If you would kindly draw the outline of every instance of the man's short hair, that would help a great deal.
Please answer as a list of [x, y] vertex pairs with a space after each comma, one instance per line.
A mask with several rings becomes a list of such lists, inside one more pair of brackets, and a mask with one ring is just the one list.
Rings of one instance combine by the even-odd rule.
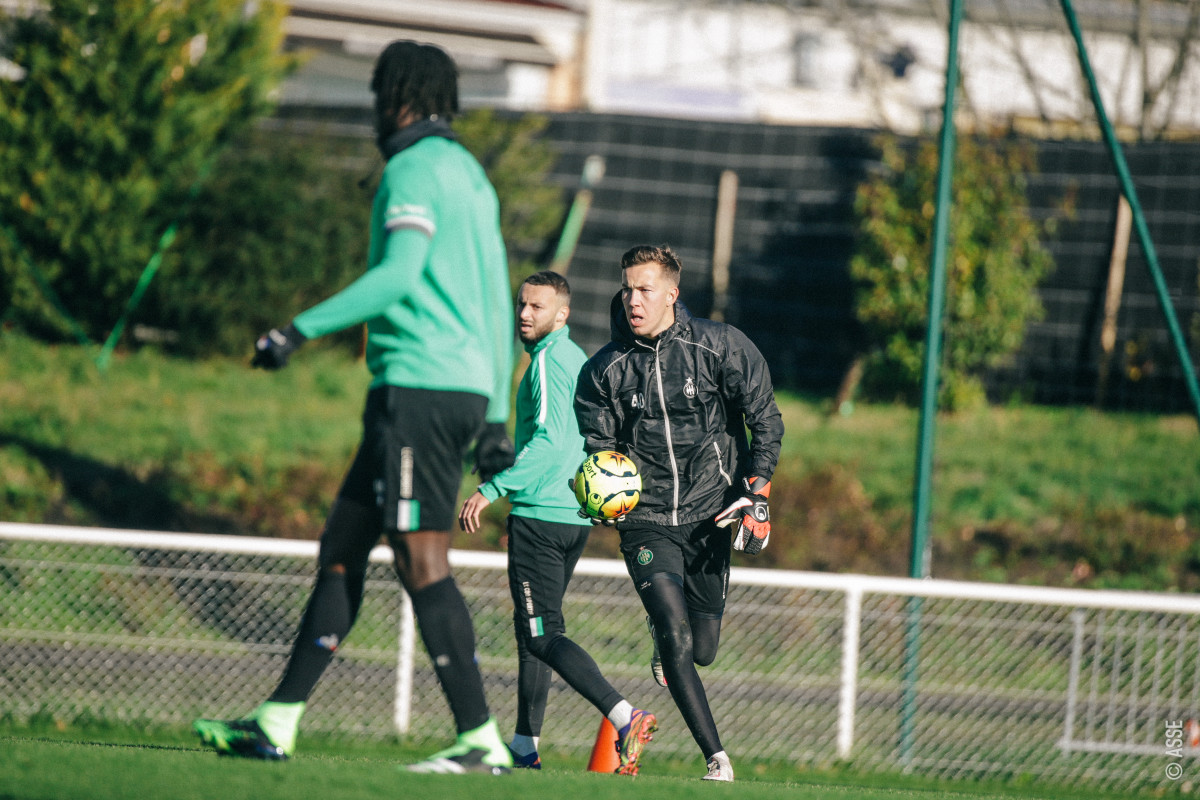
[[371, 89], [382, 102], [381, 107], [394, 114], [405, 108], [419, 119], [437, 116], [448, 121], [458, 112], [458, 70], [450, 56], [438, 47], [409, 40], [397, 40], [389, 44], [378, 57], [371, 81]]
[[661, 246], [641, 245], [635, 246], [626, 251], [621, 258], [620, 267], [622, 271], [630, 267], [648, 263], [657, 263], [663, 266], [664, 271], [676, 285], [678, 285], [683, 264], [670, 247], [665, 244]]
[[570, 286], [565, 277], [553, 271], [545, 270], [533, 274], [526, 278], [522, 283], [537, 286], [549, 286], [554, 288], [557, 295], [565, 297], [569, 299], [571, 294]]

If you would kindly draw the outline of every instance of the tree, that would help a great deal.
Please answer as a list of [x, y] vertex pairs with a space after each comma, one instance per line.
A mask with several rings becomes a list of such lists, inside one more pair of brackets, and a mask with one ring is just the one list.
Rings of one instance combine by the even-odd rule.
[[277, 3], [236, 0], [53, 0], [27, 13], [0, 16], [0, 51], [25, 73], [18, 80], [0, 80], [0, 218], [9, 235], [0, 237], [0, 283], [11, 289], [12, 307], [0, 313], [43, 335], [63, 336], [69, 323], [54, 307], [54, 296], [90, 339], [103, 339], [117, 320], [165, 230], [178, 219], [222, 145], [270, 107], [271, 94], [295, 62], [281, 51], [283, 7]]
[[[1030, 216], [1025, 195], [1025, 176], [1035, 169], [1033, 147], [1014, 143], [996, 144], [963, 137], [957, 147], [954, 172], [940, 398], [944, 408], [964, 408], [984, 401], [981, 373], [1015, 351], [1023, 341], [1026, 324], [1043, 313], [1034, 287], [1053, 268], [1052, 258], [1040, 242], [1041, 228]], [[917, 400], [924, 354], [938, 152], [936, 142], [929, 140], [908, 151], [893, 137], [881, 138], [883, 170], [858, 189], [855, 206], [859, 221], [858, 243], [850, 272], [859, 285], [855, 311], [872, 347], [864, 363], [863, 388], [875, 398]]]

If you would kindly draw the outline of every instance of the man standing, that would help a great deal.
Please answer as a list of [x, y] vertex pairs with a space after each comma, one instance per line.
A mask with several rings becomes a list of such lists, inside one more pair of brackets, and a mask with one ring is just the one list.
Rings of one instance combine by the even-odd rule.
[[518, 334], [532, 360], [517, 389], [516, 464], [485, 482], [465, 502], [459, 514], [460, 526], [469, 533], [479, 529], [481, 511], [502, 495], [513, 505], [507, 521], [509, 586], [512, 594], [519, 664], [517, 724], [511, 745], [515, 766], [541, 769], [537, 750], [551, 679], [551, 667], [613, 723], [618, 733], [619, 774], [637, 775], [642, 750], [658, 726], [654, 715], [634, 707], [608, 683], [587, 651], [567, 637], [562, 610], [563, 596], [590, 533], [590, 525], [580, 523], [579, 506], [568, 485], [585, 453], [572, 408], [576, 379], [587, 356], [569, 337], [570, 288], [564, 276], [545, 270], [528, 277], [519, 289], [517, 303]]
[[770, 529], [767, 501], [784, 431], [765, 359], [744, 334], [730, 325], [692, 317], [678, 300], [681, 263], [669, 247], [636, 246], [621, 256], [622, 287], [612, 304], [613, 340], [587, 362], [578, 381], [575, 409], [588, 453], [614, 449], [631, 457], [641, 472], [643, 486], [639, 505], [615, 523], [626, 565], [647, 613], [666, 684], [706, 761], [706, 780], [733, 781], [731, 762], [721, 743], [704, 688], [694, 665], [709, 666], [716, 657], [728, 583], [731, 542], [724, 525], [734, 526], [732, 547], [753, 555], [767, 545]]
[[274, 693], [249, 716], [234, 721], [198, 720], [193, 726], [205, 744], [224, 754], [280, 760], [291, 754], [308, 697], [354, 623], [361, 604], [369, 553], [384, 534], [393, 550], [397, 575], [411, 599], [423, 640], [454, 717], [458, 734], [455, 745], [409, 768], [426, 772], [509, 772], [512, 759], [488, 708], [475, 655], [474, 629], [468, 608], [451, 575], [448, 554], [464, 454], [473, 439], [477, 467], [486, 479], [512, 464], [512, 446], [505, 433], [512, 362], [512, 318], [505, 250], [500, 233], [497, 196], [478, 162], [457, 141], [447, 122], [458, 109], [456, 65], [442, 50], [429, 45], [400, 40], [387, 46], [376, 63], [371, 85], [375, 98], [377, 140], [386, 162], [372, 212], [368, 270], [348, 287], [257, 340], [253, 366], [279, 369], [306, 339], [367, 323], [367, 365], [374, 377], [365, 402], [363, 440], [333, 506], [321, 537], [317, 577], [285, 671]]

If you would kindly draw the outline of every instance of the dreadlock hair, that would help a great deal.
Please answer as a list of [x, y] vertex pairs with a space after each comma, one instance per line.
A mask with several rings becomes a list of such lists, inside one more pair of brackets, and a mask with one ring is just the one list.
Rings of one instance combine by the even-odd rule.
[[459, 111], [457, 82], [458, 71], [453, 59], [438, 47], [409, 40], [397, 40], [389, 44], [378, 57], [371, 80], [371, 90], [377, 95], [377, 106], [394, 115], [404, 108], [419, 119], [436, 116], [448, 122]]

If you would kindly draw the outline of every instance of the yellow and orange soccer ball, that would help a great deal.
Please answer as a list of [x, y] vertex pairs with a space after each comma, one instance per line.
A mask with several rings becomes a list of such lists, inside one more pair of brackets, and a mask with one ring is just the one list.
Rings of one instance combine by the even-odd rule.
[[617, 519], [630, 511], [639, 503], [642, 484], [640, 474], [635, 463], [628, 456], [615, 451], [601, 451], [588, 456], [578, 468], [574, 481], [574, 490], [576, 498], [585, 514], [594, 518], [608, 520]]

